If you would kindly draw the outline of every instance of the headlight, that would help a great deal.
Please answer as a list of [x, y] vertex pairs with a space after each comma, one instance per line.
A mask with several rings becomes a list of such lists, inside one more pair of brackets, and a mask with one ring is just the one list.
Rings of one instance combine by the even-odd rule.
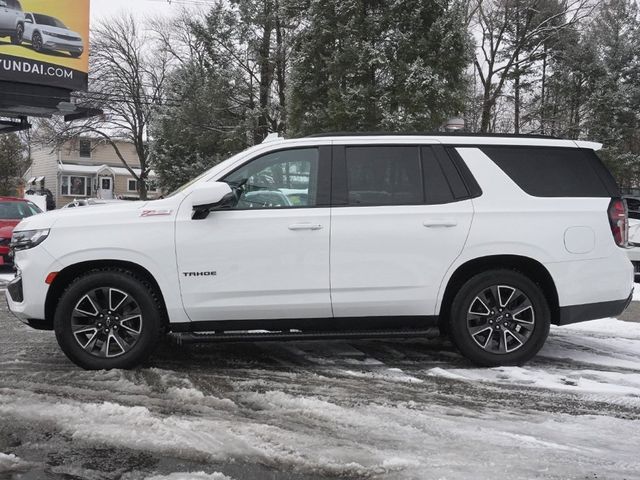
[[33, 248], [40, 244], [48, 237], [50, 230], [48, 229], [39, 229], [41, 230], [14, 231], [13, 234], [10, 246], [11, 249], [16, 251], [21, 250], [25, 250]]

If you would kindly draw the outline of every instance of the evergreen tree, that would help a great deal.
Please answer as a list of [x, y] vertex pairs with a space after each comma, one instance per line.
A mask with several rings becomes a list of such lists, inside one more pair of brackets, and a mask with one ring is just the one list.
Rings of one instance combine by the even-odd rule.
[[0, 136], [0, 196], [16, 196], [17, 183], [25, 168], [24, 148], [19, 138], [16, 134], [5, 134]]
[[469, 59], [469, 40], [464, 21], [465, 11], [457, 1], [443, 2], [416, 0], [347, 0], [338, 2], [330, 0], [311, 0], [306, 14], [307, 18], [295, 45], [291, 83], [290, 114], [290, 133], [301, 134], [333, 130], [363, 131], [374, 130], [410, 131], [436, 129], [450, 116], [463, 110], [465, 80], [464, 71]]
[[638, 15], [638, 7], [634, 0], [607, 0], [602, 3], [598, 12], [598, 21], [593, 23], [589, 38], [597, 47], [597, 66], [593, 91], [588, 101], [589, 115], [585, 122], [588, 137], [598, 140], [605, 144], [602, 155], [623, 187], [637, 186], [640, 181], [640, 26]]
[[172, 191], [233, 153], [244, 149], [247, 145], [246, 131], [244, 124], [243, 108], [235, 106], [233, 93], [234, 83], [226, 71], [214, 69], [204, 69], [195, 63], [180, 66], [177, 71], [173, 72], [167, 82], [167, 101], [153, 126], [152, 132], [155, 139], [154, 169], [158, 177], [160, 186], [167, 191]]

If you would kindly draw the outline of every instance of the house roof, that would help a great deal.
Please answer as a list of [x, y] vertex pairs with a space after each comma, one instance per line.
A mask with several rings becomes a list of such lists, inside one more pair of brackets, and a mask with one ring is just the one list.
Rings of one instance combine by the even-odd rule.
[[[130, 176], [132, 175], [125, 167], [113, 167], [105, 164], [92, 166], [86, 165], [78, 165], [61, 163], [58, 170], [62, 173], [70, 173], [90, 175], [96, 175], [102, 173], [108, 173], [113, 175]], [[132, 168], [136, 175], [140, 175], [141, 171], [139, 168]], [[155, 172], [151, 171], [149, 173], [149, 177], [155, 177]]]

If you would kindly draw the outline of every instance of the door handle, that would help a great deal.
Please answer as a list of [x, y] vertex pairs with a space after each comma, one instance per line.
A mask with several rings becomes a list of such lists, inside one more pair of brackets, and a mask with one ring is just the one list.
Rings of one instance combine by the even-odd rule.
[[324, 227], [322, 225], [318, 224], [304, 223], [300, 223], [302, 224], [293, 224], [289, 226], [289, 230], [295, 231], [304, 230], [320, 230]]
[[427, 221], [423, 222], [423, 226], [427, 227], [428, 228], [451, 228], [457, 226], [457, 221], [452, 219], [442, 219], [444, 220], [431, 221]]

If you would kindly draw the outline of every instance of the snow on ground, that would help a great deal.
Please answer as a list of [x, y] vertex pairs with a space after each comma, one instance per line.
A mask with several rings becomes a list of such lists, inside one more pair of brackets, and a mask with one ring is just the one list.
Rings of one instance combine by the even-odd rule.
[[0, 270], [0, 288], [1, 288], [8, 283], [14, 278], [14, 273], [12, 272], [10, 273], [5, 270]]
[[0, 304], [0, 453], [27, 464], [33, 478], [142, 479], [325, 479], [494, 479], [637, 478], [640, 471], [640, 324], [609, 319], [552, 329], [548, 343], [537, 358], [523, 367], [480, 369], [472, 367], [443, 340], [386, 340], [215, 345], [184, 347], [165, 345], [147, 367], [132, 371], [84, 372], [71, 365], [59, 350], [51, 333], [32, 331], [11, 319]]
[[148, 480], [233, 480], [228, 477], [220, 473], [208, 474], [204, 472], [182, 472], [178, 473], [173, 473], [169, 475], [164, 476], [158, 476], [148, 477]]
[[28, 470], [30, 468], [30, 464], [24, 461], [12, 454], [8, 454], [0, 453], [0, 474], [5, 474], [24, 471]]

